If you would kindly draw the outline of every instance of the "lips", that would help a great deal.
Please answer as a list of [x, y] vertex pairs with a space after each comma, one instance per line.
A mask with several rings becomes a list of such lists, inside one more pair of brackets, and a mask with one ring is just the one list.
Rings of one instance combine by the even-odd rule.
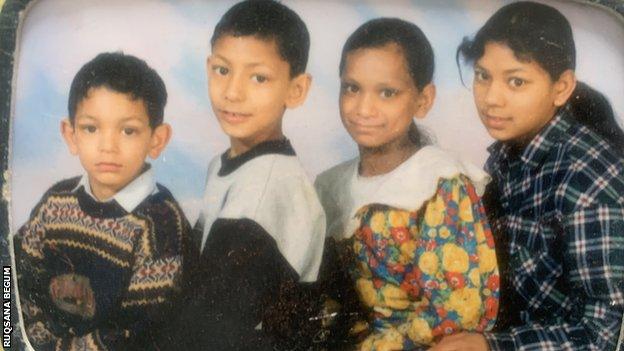
[[114, 172], [119, 171], [122, 167], [122, 165], [117, 163], [111, 162], [101, 162], [96, 164], [96, 169], [101, 172]]
[[384, 126], [381, 124], [361, 123], [362, 122], [349, 121], [349, 123], [354, 130], [360, 132], [364, 133], [376, 131]]
[[511, 118], [495, 116], [485, 114], [483, 115], [484, 119], [484, 122], [487, 127], [493, 129], [503, 129], [511, 120]]
[[234, 124], [241, 123], [247, 120], [251, 115], [250, 113], [244, 113], [220, 109], [218, 112], [221, 119], [231, 124]]

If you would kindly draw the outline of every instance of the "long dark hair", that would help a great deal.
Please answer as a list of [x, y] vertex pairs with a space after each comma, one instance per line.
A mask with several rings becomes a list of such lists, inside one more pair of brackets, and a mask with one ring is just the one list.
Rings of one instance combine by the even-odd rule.
[[[507, 5], [498, 10], [481, 28], [472, 39], [466, 37], [457, 49], [456, 60], [461, 73], [460, 59], [463, 58], [465, 63], [473, 63], [483, 56], [486, 44], [490, 42], [502, 43], [510, 48], [519, 61], [535, 61], [547, 72], [553, 81], [558, 80], [563, 72], [569, 69], [574, 70], [576, 66], [576, 50], [570, 23], [557, 9], [547, 5], [526, 1], [522, 1]], [[604, 95], [582, 82], [578, 83], [567, 104], [572, 119], [584, 125], [604, 138], [622, 154], [624, 151], [624, 133], [618, 124], [609, 101]]]
[[[377, 18], [368, 21], [360, 26], [349, 37], [343, 46], [339, 68], [339, 74], [342, 75], [345, 67], [348, 54], [358, 49], [377, 48], [393, 43], [401, 48], [411, 78], [419, 91], [432, 82], [434, 70], [434, 54], [430, 43], [425, 35], [419, 27], [412, 23], [398, 18]], [[429, 136], [421, 132], [413, 121], [408, 130], [409, 140], [418, 147], [431, 143]]]

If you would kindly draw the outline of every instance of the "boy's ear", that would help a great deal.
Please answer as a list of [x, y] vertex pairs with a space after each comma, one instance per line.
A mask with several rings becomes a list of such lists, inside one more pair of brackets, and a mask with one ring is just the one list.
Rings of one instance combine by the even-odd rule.
[[77, 155], [78, 151], [77, 145], [75, 139], [75, 129], [68, 117], [61, 121], [60, 128], [61, 133], [67, 145], [69, 150], [72, 155]]
[[307, 73], [303, 73], [291, 79], [287, 98], [285, 104], [286, 107], [290, 109], [300, 106], [304, 103], [308, 93], [311, 85], [312, 79], [311, 75]]
[[436, 93], [436, 88], [433, 83], [429, 83], [424, 87], [418, 95], [415, 102], [416, 106], [415, 110], [414, 117], [421, 119], [425, 117], [433, 105], [435, 99]]
[[569, 69], [561, 74], [559, 78], [554, 84], [554, 91], [555, 95], [554, 104], [556, 107], [560, 107], [564, 105], [568, 100], [574, 91], [576, 87], [577, 82], [575, 74], [573, 70]]
[[148, 153], [150, 158], [155, 159], [159, 156], [164, 149], [168, 143], [171, 137], [172, 133], [172, 129], [170, 125], [166, 123], [162, 123], [153, 130], [151, 140], [150, 149]]

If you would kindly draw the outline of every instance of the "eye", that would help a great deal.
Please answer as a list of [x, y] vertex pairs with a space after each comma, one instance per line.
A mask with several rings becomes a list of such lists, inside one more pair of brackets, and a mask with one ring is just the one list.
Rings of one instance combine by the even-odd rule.
[[348, 83], [342, 83], [341, 86], [341, 91], [346, 94], [355, 94], [355, 93], [359, 92], [359, 88], [357, 85]]
[[263, 83], [267, 81], [267, 77], [263, 75], [258, 74], [254, 74], [251, 79], [258, 83]]
[[223, 66], [216, 65], [212, 67], [212, 70], [217, 74], [223, 76], [227, 75], [229, 73], [229, 69]]
[[79, 127], [81, 128], [80, 129], [85, 132], [89, 134], [95, 133], [97, 129], [96, 126], [92, 125], [83, 125]]
[[509, 79], [509, 85], [515, 88], [518, 88], [522, 86], [527, 82], [521, 78], [513, 77]]
[[130, 127], [126, 127], [122, 129], [123, 134], [124, 134], [128, 136], [136, 134], [139, 131], [135, 128]]
[[480, 82], [485, 81], [489, 79], [489, 74], [488, 76], [487, 72], [480, 70], [475, 70], [474, 76], [476, 81]]
[[394, 96], [398, 93], [398, 90], [390, 88], [385, 88], [381, 90], [380, 95], [381, 97], [386, 98], [390, 98]]

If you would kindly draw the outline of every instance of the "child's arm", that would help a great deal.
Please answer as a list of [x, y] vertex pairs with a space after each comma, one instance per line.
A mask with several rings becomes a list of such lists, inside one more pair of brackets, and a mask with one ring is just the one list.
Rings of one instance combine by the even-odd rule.
[[419, 229], [421, 244], [417, 247], [415, 257], [415, 270], [407, 274], [401, 285], [402, 290], [418, 295], [418, 291], [427, 298], [418, 302], [417, 312], [408, 318], [408, 322], [397, 330], [407, 330], [407, 337], [417, 344], [427, 344], [447, 334], [468, 330], [479, 331], [490, 329], [494, 324], [498, 308], [499, 290], [499, 278], [493, 239], [480, 198], [467, 178], [459, 177], [440, 181], [438, 192], [426, 205], [423, 219]]
[[[595, 203], [583, 208], [578, 208], [562, 220], [562, 243], [561, 250], [567, 271], [563, 272], [565, 281], [564, 286], [570, 287], [571, 297], [576, 297], [575, 301], [571, 301], [571, 309], [581, 312], [571, 320], [562, 319], [560, 324], [550, 325], [536, 323], [512, 329], [509, 333], [487, 333], [486, 337], [492, 350], [503, 350], [524, 348], [534, 350], [547, 348], [554, 349], [577, 350], [586, 349], [609, 350], [615, 349], [624, 311], [624, 208], [618, 204]], [[526, 280], [522, 283], [523, 289], [549, 289], [542, 281]], [[545, 257], [534, 263], [536, 271], [552, 268], [552, 262]]]
[[25, 331], [30, 342], [37, 350], [52, 350], [59, 337], [61, 328], [56, 327], [49, 312], [55, 308], [50, 298], [48, 288], [51, 277], [46, 268], [43, 248], [46, 235], [44, 214], [47, 196], [44, 197], [31, 213], [29, 220], [20, 228], [13, 238], [13, 246], [17, 268], [17, 277], [22, 316]]
[[273, 238], [255, 221], [248, 219], [221, 219], [216, 220], [211, 227], [200, 262], [202, 268], [195, 277], [195, 285], [194, 294], [196, 298], [192, 308], [185, 308], [182, 324], [190, 338], [206, 349], [264, 349], [269, 341], [263, 331], [267, 330], [266, 322], [261, 323], [264, 314], [270, 305], [276, 304], [282, 284], [295, 284], [298, 279], [297, 274], [281, 254]]

